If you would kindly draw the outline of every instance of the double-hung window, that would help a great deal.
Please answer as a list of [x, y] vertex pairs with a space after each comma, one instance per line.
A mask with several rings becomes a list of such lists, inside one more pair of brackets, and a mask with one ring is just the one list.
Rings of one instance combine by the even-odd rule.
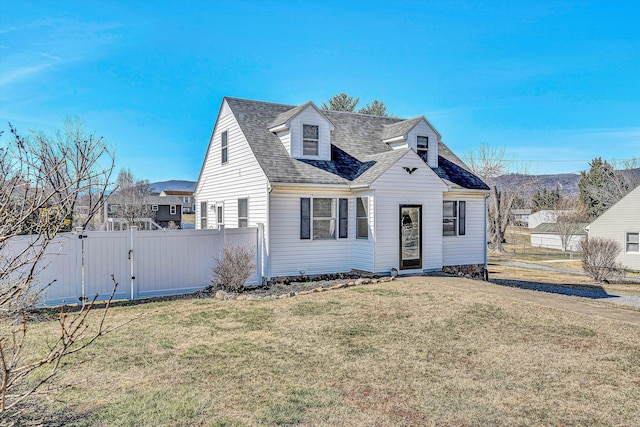
[[368, 239], [369, 235], [368, 212], [368, 197], [356, 197], [356, 239]]
[[348, 199], [344, 198], [337, 199], [333, 198], [301, 198], [300, 219], [300, 239], [325, 240], [348, 237]]
[[637, 253], [640, 252], [640, 233], [626, 233], [626, 252], [633, 252]]
[[248, 199], [246, 198], [241, 198], [243, 199], [238, 199], [238, 227], [247, 227], [248, 225]]
[[318, 155], [319, 137], [319, 126], [315, 125], [309, 125], [303, 124], [303, 155]]
[[157, 204], [153, 204], [151, 208], [152, 212], [157, 212], [158, 210], [158, 206]]
[[221, 163], [224, 163], [223, 164], [228, 162], [228, 133], [229, 132], [225, 131], [221, 133]]
[[443, 201], [443, 236], [447, 236], [466, 235], [466, 201]]
[[428, 137], [426, 136], [417, 136], [417, 153], [423, 160], [427, 161], [428, 145]]
[[202, 201], [201, 203], [200, 201], [200, 217], [201, 221], [200, 228], [203, 229], [207, 229], [207, 203], [206, 201]]
[[170, 205], [170, 215], [176, 215], [176, 205]]
[[222, 225], [224, 223], [223, 220], [223, 206], [222, 204], [218, 204], [217, 207], [217, 222], [218, 226]]

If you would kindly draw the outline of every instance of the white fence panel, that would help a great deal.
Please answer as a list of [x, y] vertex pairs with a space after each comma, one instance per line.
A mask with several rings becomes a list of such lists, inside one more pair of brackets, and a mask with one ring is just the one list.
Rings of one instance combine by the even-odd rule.
[[134, 297], [143, 297], [178, 294], [191, 292], [204, 287], [210, 283], [211, 273], [214, 262], [213, 257], [216, 248], [222, 244], [222, 233], [218, 230], [180, 230], [178, 231], [166, 231], [140, 232], [136, 234], [134, 273]]
[[[69, 233], [61, 233], [50, 241], [43, 257], [37, 267], [33, 290], [36, 291], [44, 289], [43, 299], [50, 300], [57, 304], [62, 302], [75, 303], [80, 294], [79, 284], [78, 265], [77, 237]], [[26, 250], [23, 256], [29, 258], [33, 256], [35, 252], [41, 250], [36, 236], [19, 236], [12, 239], [6, 249], [8, 253], [17, 254]], [[20, 270], [25, 274], [30, 266], [26, 265]], [[33, 249], [27, 249], [33, 244]]]
[[130, 277], [130, 264], [129, 255], [131, 231], [120, 231], [114, 232], [96, 231], [82, 233], [83, 238], [79, 239], [81, 256], [84, 255], [84, 295], [91, 300], [97, 293], [100, 300], [108, 298], [113, 288], [112, 274], [119, 285], [114, 299], [125, 299], [129, 297]]
[[[44, 295], [43, 301], [48, 305], [57, 305], [61, 303], [77, 303], [84, 294], [90, 300], [98, 293], [98, 299], [108, 299], [113, 287], [111, 274], [119, 284], [115, 299], [131, 299], [193, 292], [210, 284], [215, 255], [220, 254], [225, 244], [249, 247], [255, 252], [256, 271], [245, 283], [252, 286], [262, 282], [263, 240], [263, 226], [250, 228], [207, 230], [151, 231], [138, 231], [134, 229], [125, 231], [69, 233], [60, 234], [49, 245], [38, 276], [39, 287], [53, 282]], [[11, 251], [16, 251], [27, 246], [35, 236], [21, 236], [11, 240]]]

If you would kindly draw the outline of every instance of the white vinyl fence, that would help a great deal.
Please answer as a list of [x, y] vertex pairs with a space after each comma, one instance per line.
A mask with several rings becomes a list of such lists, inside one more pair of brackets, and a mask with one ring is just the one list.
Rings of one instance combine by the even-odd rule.
[[[111, 274], [119, 283], [114, 299], [135, 299], [156, 296], [174, 295], [193, 292], [210, 284], [215, 263], [214, 256], [220, 253], [226, 244], [248, 247], [255, 251], [256, 272], [247, 280], [246, 285], [256, 285], [262, 282], [263, 227], [208, 230], [138, 231], [134, 228], [126, 231], [87, 231], [80, 233], [60, 233], [49, 245], [45, 256], [40, 265], [41, 270], [37, 277], [39, 287], [51, 284], [46, 290], [41, 303], [45, 305], [58, 305], [62, 303], [77, 303], [83, 295], [91, 300], [98, 293], [100, 299], [108, 299], [113, 287]], [[28, 244], [30, 235], [13, 238], [11, 244], [12, 250], [19, 250]]]

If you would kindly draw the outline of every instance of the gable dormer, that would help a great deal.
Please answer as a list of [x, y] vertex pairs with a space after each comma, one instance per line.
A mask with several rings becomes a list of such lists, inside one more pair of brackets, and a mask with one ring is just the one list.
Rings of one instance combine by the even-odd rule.
[[441, 136], [437, 131], [423, 115], [412, 119], [400, 121], [389, 125], [385, 125], [382, 134], [382, 140], [394, 149], [398, 149], [407, 147], [412, 149], [418, 154], [432, 167], [438, 167], [438, 146], [441, 140]]
[[331, 132], [334, 128], [333, 124], [314, 103], [310, 101], [283, 113], [277, 116], [268, 129], [277, 135], [291, 157], [300, 159], [331, 160]]

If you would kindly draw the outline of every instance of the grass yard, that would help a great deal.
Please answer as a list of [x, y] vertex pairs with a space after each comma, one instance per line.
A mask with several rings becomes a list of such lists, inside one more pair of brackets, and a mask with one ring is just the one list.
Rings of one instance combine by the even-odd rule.
[[[113, 308], [109, 320], [118, 323], [144, 312], [144, 317], [107, 336], [80, 356], [85, 362], [63, 379], [77, 384], [56, 396], [61, 402], [49, 404], [50, 421], [68, 425], [151, 426], [336, 425], [424, 426], [549, 425], [631, 426], [640, 424], [640, 325], [563, 311], [499, 296], [484, 295], [449, 286], [454, 280], [469, 288], [477, 282], [457, 278], [418, 277], [290, 298], [252, 301], [182, 300]], [[55, 328], [55, 321], [33, 324], [32, 337], [42, 342], [43, 335]]]

